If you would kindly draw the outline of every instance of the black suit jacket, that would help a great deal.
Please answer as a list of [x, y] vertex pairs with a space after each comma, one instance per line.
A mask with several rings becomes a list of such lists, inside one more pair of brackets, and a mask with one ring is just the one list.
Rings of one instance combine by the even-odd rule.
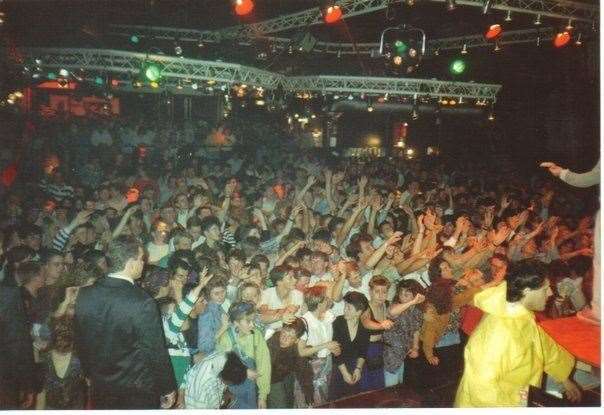
[[93, 285], [80, 289], [75, 306], [75, 341], [84, 372], [90, 379], [94, 390], [98, 393], [121, 396], [130, 394], [159, 396], [167, 394], [175, 390], [176, 386], [171, 363], [167, 350], [160, 316], [156, 303], [149, 295], [140, 288], [125, 280], [110, 277], [106, 277], [96, 281]]
[[[0, 389], [9, 387], [15, 391], [32, 392], [35, 388], [35, 368], [32, 343], [30, 332], [31, 327], [27, 319], [20, 288], [11, 286], [0, 285]], [[0, 401], [2, 395], [8, 391], [0, 390]]]

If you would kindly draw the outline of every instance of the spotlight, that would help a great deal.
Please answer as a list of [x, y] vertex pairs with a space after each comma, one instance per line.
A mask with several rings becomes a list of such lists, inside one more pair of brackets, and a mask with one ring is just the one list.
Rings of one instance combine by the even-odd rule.
[[447, 11], [452, 11], [456, 9], [456, 1], [454, 0], [446, 0], [446, 7]]
[[466, 69], [466, 64], [464, 60], [460, 59], [454, 59], [456, 60], [452, 61], [449, 67], [451, 74], [456, 75], [461, 75]]
[[324, 21], [328, 24], [336, 23], [338, 21], [342, 18], [342, 12], [340, 6], [333, 4], [333, 0], [332, 2], [327, 2], [323, 9], [323, 13]]
[[69, 76], [69, 71], [63, 68], [62, 67], [59, 71], [59, 75], [63, 77], [65, 77]]
[[96, 76], [94, 81], [96, 85], [101, 86], [104, 84], [104, 79], [102, 77], [98, 76]]
[[374, 110], [374, 108], [370, 102], [367, 107], [367, 111], [369, 112], [373, 112]]
[[504, 20], [506, 22], [511, 22], [512, 20], [512, 15], [511, 10], [508, 10], [508, 11]]
[[197, 90], [198, 89], [198, 85], [197, 83], [193, 83], [192, 82], [191, 87], [193, 90]]
[[130, 38], [130, 42], [134, 44], [138, 44], [140, 40], [138, 36], [136, 35], [132, 35]]
[[411, 7], [415, 5], [415, 0], [406, 0], [406, 4]]
[[488, 14], [491, 8], [492, 0], [485, 0], [483, 4], [482, 10], [482, 14], [484, 15]]
[[578, 33], [575, 43], [576, 46], [580, 46], [582, 45], [582, 41], [581, 40], [582, 34], [580, 33]]
[[570, 42], [571, 38], [570, 34], [567, 30], [563, 32], [557, 33], [554, 39], [553, 43], [556, 48], [560, 48], [565, 46]]
[[354, 98], [352, 94], [351, 94], [346, 98], [349, 100], [353, 100]]
[[494, 107], [494, 103], [492, 103], [491, 106], [490, 111], [488, 116], [488, 120], [490, 121], [494, 121], [495, 119]]
[[235, 0], [235, 13], [239, 16], [243, 16], [247, 15], [252, 12], [254, 8], [254, 4], [253, 0]]
[[151, 87], [155, 89], [159, 87], [159, 83], [155, 81], [151, 81], [150, 84]]
[[468, 53], [467, 49], [467, 45], [465, 42], [462, 47], [462, 49], [460, 53], [464, 55]]
[[394, 56], [393, 60], [393, 64], [400, 66], [401, 65], [403, 60], [402, 57], [397, 55], [398, 56]]
[[178, 56], [182, 55], [183, 51], [181, 45], [176, 42], [175, 41], [174, 51], [177, 56]]
[[161, 79], [161, 67], [157, 64], [150, 62], [151, 63], [146, 63], [143, 67], [143, 71], [144, 75], [147, 80], [152, 82], [156, 82]]
[[537, 16], [534, 22], [534, 25], [541, 25], [541, 14], [537, 14]]
[[567, 24], [565, 28], [565, 30], [570, 32], [571, 31], [575, 28], [573, 27], [572, 23], [572, 19], [569, 19]]
[[498, 41], [496, 41], [495, 44], [494, 51], [497, 52], [501, 51], [501, 48]]
[[497, 38], [502, 34], [503, 30], [501, 25], [499, 24], [494, 24], [489, 26], [484, 36], [485, 36], [486, 40], [493, 40]]

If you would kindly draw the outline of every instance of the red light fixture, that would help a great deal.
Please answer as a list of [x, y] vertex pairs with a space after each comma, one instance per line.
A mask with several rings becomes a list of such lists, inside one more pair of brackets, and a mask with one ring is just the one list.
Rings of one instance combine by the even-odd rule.
[[254, 7], [254, 3], [253, 0], [235, 0], [235, 11], [238, 16], [243, 16], [248, 15], [252, 11]]
[[339, 6], [337, 5], [332, 5], [325, 8], [324, 17], [325, 22], [329, 24], [334, 23], [340, 20], [342, 16], [342, 12]]
[[563, 32], [557, 33], [554, 39], [553, 43], [556, 48], [560, 48], [565, 46], [570, 42], [571, 38], [570, 34], [567, 30]]
[[494, 25], [490, 25], [485, 33], [485, 36], [486, 40], [494, 40], [500, 36], [502, 34], [503, 30], [501, 25], [499, 24], [492, 24]]

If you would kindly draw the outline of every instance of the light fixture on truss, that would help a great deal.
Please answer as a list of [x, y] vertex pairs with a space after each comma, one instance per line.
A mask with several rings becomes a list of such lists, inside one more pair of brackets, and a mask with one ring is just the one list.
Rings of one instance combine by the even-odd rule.
[[425, 32], [421, 29], [405, 25], [385, 29], [381, 34], [380, 41], [379, 56], [385, 58], [386, 67], [394, 73], [411, 73], [418, 67], [425, 53], [426, 47], [426, 39]]

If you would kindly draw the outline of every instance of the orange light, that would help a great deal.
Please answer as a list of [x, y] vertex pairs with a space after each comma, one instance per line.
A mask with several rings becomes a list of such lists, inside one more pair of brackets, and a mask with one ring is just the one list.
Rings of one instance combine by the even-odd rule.
[[555, 47], [560, 48], [566, 45], [570, 42], [571, 37], [569, 32], [568, 31], [564, 31], [555, 35], [554, 41], [554, 45]]
[[253, 0], [236, 0], [235, 5], [235, 10], [236, 14], [240, 16], [244, 16], [248, 14], [252, 11], [254, 7], [254, 3]]
[[325, 22], [329, 24], [334, 23], [340, 20], [342, 16], [342, 12], [339, 6], [337, 5], [333, 5], [335, 6], [330, 6], [326, 9], [324, 17]]
[[500, 36], [503, 30], [500, 24], [494, 24], [490, 26], [489, 27], [485, 34], [485, 38], [488, 40], [493, 40]]
[[111, 85], [114, 87], [118, 87], [119, 85], [119, 81], [115, 79], [112, 79], [111, 81]]

